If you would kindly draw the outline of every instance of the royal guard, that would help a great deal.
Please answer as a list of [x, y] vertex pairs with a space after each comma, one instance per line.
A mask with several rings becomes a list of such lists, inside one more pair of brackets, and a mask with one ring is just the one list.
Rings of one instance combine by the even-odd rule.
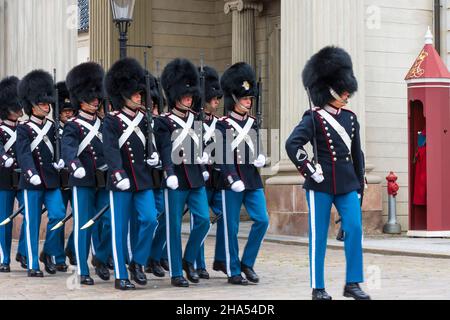
[[[358, 299], [371, 299], [368, 295], [360, 289], [359, 283], [363, 283], [362, 219], [360, 199], [364, 190], [364, 162], [359, 133], [360, 127], [355, 113], [343, 108], [348, 105], [350, 97], [357, 91], [358, 85], [354, 75], [351, 57], [343, 49], [335, 47], [326, 47], [309, 60], [303, 72], [303, 82], [315, 107], [304, 113], [302, 120], [286, 142], [286, 150], [291, 160], [306, 179], [304, 186], [309, 207], [310, 272], [311, 278], [312, 296], [313, 300], [332, 300], [331, 296], [325, 291], [324, 274], [324, 264], [331, 210], [333, 203], [337, 209], [342, 219], [342, 228], [345, 235], [345, 250], [347, 265], [346, 283], [343, 296]], [[309, 142], [313, 143], [314, 158], [310, 161], [304, 147]]]
[[[65, 81], [57, 83], [59, 105], [60, 133], [60, 137], [64, 136], [63, 135], [64, 127], [67, 122], [75, 116], [75, 111], [71, 103], [69, 93], [67, 89]], [[68, 173], [65, 167], [64, 169], [60, 171], [61, 177], [61, 190], [64, 204], [66, 208], [66, 212], [72, 197], [71, 196], [71, 191], [68, 185]], [[75, 254], [74, 239], [74, 234], [73, 230], [70, 234], [66, 245], [65, 252], [66, 257], [68, 258], [71, 265], [77, 265]]]
[[[23, 114], [17, 93], [17, 86], [20, 80], [16, 77], [7, 77], [0, 82], [0, 120], [1, 118], [0, 132], [0, 221], [4, 221], [13, 211], [15, 201], [18, 197], [17, 189], [18, 187], [18, 174], [13, 170], [18, 169], [16, 155], [16, 141], [17, 135], [16, 130], [19, 119]], [[10, 223], [4, 226], [0, 226], [0, 272], [10, 272], [10, 258], [12, 238], [12, 232], [13, 224]]]
[[[229, 284], [246, 285], [249, 281], [253, 283], [259, 283], [259, 277], [253, 270], [260, 247], [269, 225], [269, 220], [262, 180], [258, 170], [266, 165], [266, 158], [261, 152], [260, 143], [258, 139], [258, 121], [249, 114], [253, 106], [253, 99], [257, 96], [258, 92], [254, 71], [251, 66], [245, 63], [237, 63], [226, 70], [221, 79], [221, 86], [224, 93], [225, 107], [230, 112], [229, 116], [222, 118], [217, 125], [223, 136], [224, 146], [223, 150], [224, 160], [221, 169], [227, 186], [222, 192], [222, 201], [225, 203], [223, 213], [226, 256], [226, 269]], [[239, 253], [238, 233], [241, 207], [245, 206], [250, 217], [253, 222], [246, 246], [240, 260]], [[241, 271], [245, 274], [246, 278], [242, 278]]]
[[[81, 285], [93, 285], [94, 281], [90, 276], [87, 262], [92, 234], [91, 228], [80, 230], [82, 226], [95, 216], [101, 209], [108, 205], [109, 201], [108, 194], [105, 189], [105, 181], [101, 169], [106, 166], [103, 152], [102, 121], [97, 115], [98, 108], [103, 98], [103, 87], [104, 69], [99, 65], [92, 62], [87, 62], [74, 67], [67, 75], [66, 82], [73, 108], [78, 111], [77, 116], [69, 121], [65, 126], [62, 142], [62, 152], [63, 158], [69, 170], [69, 185], [72, 191], [73, 222], [75, 253]], [[103, 241], [102, 250], [97, 250], [95, 254], [96, 261], [95, 272], [104, 281], [109, 280], [110, 274], [107, 265], [111, 244], [111, 237], [109, 213], [102, 215], [102, 221], [97, 222], [102, 224]]]
[[[217, 113], [220, 102], [223, 96], [223, 92], [221, 88], [219, 75], [215, 69], [205, 65], [204, 68], [200, 68], [198, 72], [203, 72], [202, 76], [205, 85], [203, 113], [203, 141], [205, 150], [208, 154], [209, 160], [206, 166], [210, 178], [206, 182], [206, 187], [209, 207], [216, 216], [217, 225], [215, 251], [213, 267], [213, 270], [226, 273], [225, 260], [224, 229], [222, 215], [223, 217], [222, 191], [225, 186], [225, 181], [220, 170], [220, 165], [215, 163], [216, 148], [216, 144], [221, 142], [222, 135], [217, 130], [216, 126], [219, 121]], [[208, 271], [207, 273], [204, 252], [204, 245], [202, 245], [200, 252], [195, 263], [195, 267], [200, 278], [205, 279], [210, 279]], [[196, 108], [196, 112], [202, 112], [200, 102]]]
[[144, 285], [148, 282], [143, 268], [147, 263], [153, 235], [157, 224], [156, 220], [157, 214], [153, 191], [154, 185], [151, 169], [159, 164], [159, 158], [155, 145], [151, 153], [149, 149], [148, 122], [145, 114], [141, 111], [146, 87], [145, 71], [135, 59], [126, 58], [118, 61], [111, 68], [105, 78], [105, 87], [110, 98], [115, 111], [107, 115], [104, 121], [103, 134], [104, 151], [108, 168], [108, 174], [107, 189], [110, 197], [113, 252], [115, 275], [115, 289], [128, 290], [136, 288], [129, 280], [126, 268], [128, 238], [130, 221], [135, 221], [136, 226], [135, 235], [131, 234], [130, 238], [134, 238], [131, 257], [128, 268], [131, 274], [131, 279], [140, 285]]
[[[166, 178], [165, 183], [165, 208], [167, 229], [167, 247], [172, 285], [178, 287], [188, 287], [189, 283], [183, 276], [183, 269], [186, 273], [188, 280], [194, 283], [199, 283], [199, 276], [194, 266], [195, 261], [200, 251], [201, 246], [209, 230], [209, 213], [205, 182], [206, 177], [203, 173], [202, 166], [207, 163], [208, 157], [205, 153], [200, 154], [200, 141], [195, 121], [197, 114], [192, 111], [194, 99], [199, 97], [200, 93], [199, 84], [199, 75], [196, 67], [189, 61], [185, 59], [175, 59], [166, 66], [161, 77], [161, 83], [168, 101], [169, 113], [162, 116], [157, 120], [156, 129], [158, 148], [161, 152], [162, 163]], [[193, 215], [192, 228], [183, 257], [182, 253], [181, 232], [182, 217], [186, 204]]]
[[[60, 188], [60, 182], [59, 171], [65, 167], [64, 162], [55, 151], [59, 150], [58, 142], [56, 138], [54, 122], [47, 118], [51, 111], [51, 104], [55, 103], [54, 90], [54, 83], [50, 74], [42, 70], [35, 70], [26, 75], [20, 82], [18, 86], [18, 94], [25, 112], [31, 119], [17, 126], [17, 137], [16, 148], [17, 158], [21, 173], [19, 187], [21, 191], [21, 198], [25, 213], [25, 231], [28, 273], [28, 277], [44, 277], [39, 265], [39, 260], [44, 263], [46, 271], [51, 274], [55, 274], [58, 266], [64, 267], [65, 263], [64, 244], [61, 234], [65, 230], [50, 231], [65, 215], [65, 209]], [[38, 261], [39, 237], [39, 231], [43, 204], [48, 211], [48, 219], [46, 240], [41, 254]]]

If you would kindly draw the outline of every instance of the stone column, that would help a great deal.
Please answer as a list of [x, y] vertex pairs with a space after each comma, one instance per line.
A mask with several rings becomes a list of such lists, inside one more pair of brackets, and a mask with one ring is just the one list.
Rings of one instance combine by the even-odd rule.
[[256, 66], [255, 59], [256, 59], [255, 40], [255, 17], [256, 13], [261, 13], [263, 9], [263, 4], [261, 3], [243, 0], [236, 1], [226, 1], [224, 9], [225, 14], [232, 13], [232, 64], [243, 61], [248, 63], [254, 67]]
[[6, 62], [5, 57], [5, 45], [6, 47], [5, 30], [6, 26], [5, 25], [5, 4], [4, 0], [0, 0], [0, 79], [4, 77], [6, 74], [5, 66]]
[[[280, 162], [272, 168], [275, 175], [267, 180], [267, 189], [268, 205], [271, 216], [271, 232], [299, 235], [305, 235], [308, 229], [307, 218], [307, 207], [302, 186], [304, 182], [287, 156], [284, 145], [295, 126], [299, 123], [304, 112], [309, 106], [307, 96], [303, 86], [301, 77], [302, 71], [308, 59], [322, 48], [328, 45], [340, 46], [352, 56], [355, 74], [359, 83], [359, 91], [351, 100], [349, 107], [357, 114], [361, 127], [361, 137], [363, 145], [365, 144], [365, 108], [364, 104], [365, 90], [364, 65], [364, 35], [365, 29], [364, 20], [365, 16], [364, 1], [356, 0], [337, 0], [333, 1], [325, 0], [282, 0], [281, 5], [281, 76], [280, 141], [281, 145]], [[381, 206], [377, 201], [375, 206], [379, 210]], [[371, 179], [380, 183], [381, 179]], [[381, 193], [380, 185], [376, 192]], [[381, 197], [369, 197], [377, 200]]]

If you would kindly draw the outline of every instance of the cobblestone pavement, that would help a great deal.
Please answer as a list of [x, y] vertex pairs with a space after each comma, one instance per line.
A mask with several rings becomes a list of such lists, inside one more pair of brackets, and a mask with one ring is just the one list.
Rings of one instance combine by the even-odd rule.
[[[149, 275], [149, 284], [145, 287], [139, 287], [137, 291], [121, 292], [113, 288], [113, 280], [103, 283], [98, 277], [93, 276], [96, 286], [78, 288], [74, 271], [67, 274], [47, 275], [42, 279], [30, 279], [15, 261], [11, 266], [13, 271], [8, 274], [0, 274], [0, 299], [164, 299], [200, 300], [205, 299], [260, 299], [264, 300], [283, 299], [310, 299], [308, 256], [308, 247], [264, 242], [255, 270], [261, 276], [261, 284], [244, 287], [228, 285], [224, 274], [210, 270], [212, 279], [208, 281], [204, 280], [199, 284], [183, 289], [171, 287], [169, 278], [158, 279]], [[392, 256], [373, 254], [365, 254], [366, 283], [364, 286], [374, 299], [450, 299], [450, 260], [444, 259]], [[327, 268], [326, 273], [327, 291], [336, 299], [342, 299], [342, 289], [345, 277], [345, 258], [342, 250], [328, 250], [326, 264]], [[211, 266], [215, 238], [209, 237], [206, 242], [206, 257], [208, 266]], [[15, 255], [17, 245], [16, 241], [13, 246], [13, 258]], [[241, 240], [241, 249], [245, 243]]]

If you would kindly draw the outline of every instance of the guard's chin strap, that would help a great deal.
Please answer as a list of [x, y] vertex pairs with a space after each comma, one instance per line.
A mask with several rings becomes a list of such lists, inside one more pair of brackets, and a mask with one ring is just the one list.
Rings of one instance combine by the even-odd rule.
[[335, 100], [343, 104], [347, 105], [348, 103], [348, 99], [346, 100], [342, 99], [333, 88], [330, 87], [329, 90], [330, 93]]
[[[38, 108], [41, 112], [45, 114], [46, 115], [42, 118], [44, 118], [50, 114], [50, 111], [48, 111], [48, 112], [44, 110], [37, 104], [32, 104], [34, 108], [35, 107]], [[38, 118], [40, 117], [34, 116]]]
[[251, 110], [251, 106], [250, 108], [248, 108], [241, 103], [240, 102], [235, 95], [236, 94], [232, 94], [232, 97], [235, 103], [236, 104], [249, 111]]
[[138, 109], [142, 108], [142, 105], [138, 103], [133, 102], [132, 100], [125, 97], [123, 97], [124, 100], [126, 104], [126, 106], [130, 108], [131, 109], [137, 110]]
[[178, 103], [175, 107], [175, 109], [179, 110], [181, 112], [185, 112], [190, 110], [192, 108], [181, 103], [181, 101], [178, 101]]
[[[96, 109], [96, 112], [99, 110], [100, 104], [96, 106], [93, 105], [85, 101], [82, 101], [82, 102], [91, 107]], [[90, 114], [90, 112], [84, 111], [85, 112], [89, 114]]]

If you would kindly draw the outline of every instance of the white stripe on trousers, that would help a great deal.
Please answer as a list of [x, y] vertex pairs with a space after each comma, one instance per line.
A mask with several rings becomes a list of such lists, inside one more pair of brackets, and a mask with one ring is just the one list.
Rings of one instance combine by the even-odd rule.
[[[0, 255], [1, 259], [0, 259], [2, 264], [3, 264], [5, 259], [4, 254], [3, 247], [2, 249], [1, 243], [0, 241]], [[5, 239], [6, 241], [6, 236]], [[5, 231], [6, 233], [6, 230]]]
[[[194, 227], [194, 216], [190, 211], [190, 229], [192, 235], [192, 231]], [[193, 265], [195, 270], [196, 268], [197, 270], [197, 257], [195, 257]]]
[[25, 188], [24, 193], [25, 215], [26, 221], [26, 234], [27, 240], [28, 260], [29, 264], [27, 269], [32, 270], [33, 266], [33, 260], [31, 244], [30, 225], [29, 213], [28, 194], [27, 190]]
[[231, 277], [231, 268], [230, 263], [231, 265], [230, 258], [228, 234], [227, 214], [226, 209], [226, 199], [225, 190], [222, 190], [222, 207], [223, 211], [224, 229], [225, 245], [226, 261], [227, 273], [228, 277]]
[[128, 228], [127, 243], [128, 255], [129, 263], [131, 264], [133, 257], [131, 245], [131, 217], [128, 223]]
[[74, 202], [74, 209], [75, 219], [74, 221], [75, 223], [73, 227], [74, 233], [75, 248], [77, 264], [78, 273], [81, 277], [81, 267], [80, 263], [79, 246], [79, 218], [78, 197], [78, 193], [77, 195], [78, 190], [75, 186], [73, 190]]
[[316, 250], [316, 223], [315, 218], [316, 214], [315, 205], [315, 195], [314, 191], [311, 190], [309, 191], [310, 203], [311, 235], [311, 272], [312, 288], [316, 290], [316, 277], [315, 270]]
[[116, 237], [115, 220], [114, 199], [113, 193], [114, 192], [110, 191], [110, 201], [111, 219], [112, 237], [112, 241], [113, 257], [116, 275], [116, 279], [121, 279], [120, 275], [118, 257], [116, 243]]
[[170, 221], [169, 214], [170, 210], [169, 208], [168, 193], [168, 189], [165, 189], [164, 192], [165, 197], [166, 215], [166, 247], [168, 255], [169, 267], [169, 274], [171, 278], [172, 276], [172, 265], [171, 261], [170, 242]]

